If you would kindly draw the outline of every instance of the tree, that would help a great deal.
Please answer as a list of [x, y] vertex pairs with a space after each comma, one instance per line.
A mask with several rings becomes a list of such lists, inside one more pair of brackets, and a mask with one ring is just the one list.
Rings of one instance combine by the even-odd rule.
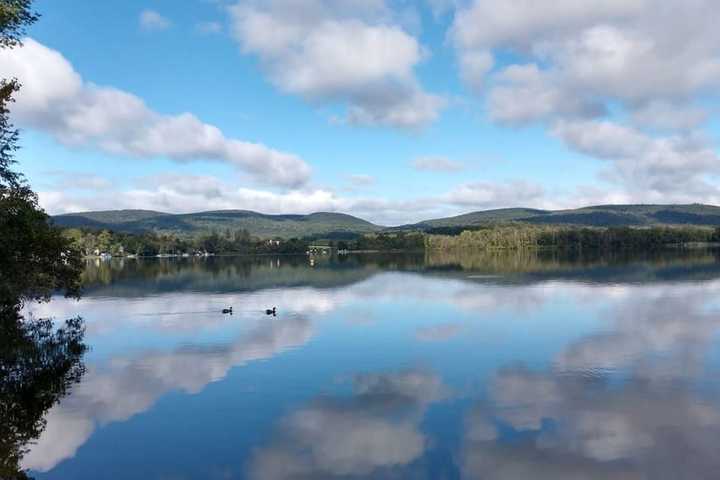
[[[40, 435], [45, 426], [44, 415], [66, 392], [70, 385], [79, 380], [84, 370], [81, 360], [86, 348], [83, 343], [84, 325], [80, 318], [69, 320], [56, 332], [51, 320], [24, 319], [20, 314], [22, 303], [28, 300], [46, 300], [56, 290], [63, 290], [69, 295], [78, 295], [81, 269], [81, 257], [69, 239], [50, 223], [49, 216], [39, 207], [37, 197], [20, 173], [13, 169], [16, 162], [15, 155], [19, 147], [19, 132], [10, 121], [10, 106], [20, 85], [16, 79], [0, 79], [0, 390], [0, 479], [27, 479], [27, 475], [21, 470], [20, 463], [29, 443]], [[12, 48], [18, 46], [26, 28], [39, 17], [31, 9], [31, 0], [0, 0], [0, 48]]]
[[0, 48], [11, 48], [19, 45], [22, 37], [25, 33], [27, 27], [36, 21], [40, 17], [31, 8], [32, 0], [2, 0], [0, 3]]
[[[49, 216], [39, 207], [37, 197], [20, 173], [12, 169], [16, 162], [15, 155], [19, 147], [19, 133], [10, 120], [10, 106], [20, 85], [16, 79], [0, 79], [0, 302], [4, 310], [26, 300], [41, 300], [49, 298], [53, 291], [60, 289], [71, 295], [78, 295], [81, 269], [80, 253], [72, 247], [71, 241], [63, 236], [59, 230], [51, 225]], [[31, 2], [27, 0], [0, 0], [0, 49], [17, 47], [27, 27], [38, 19], [38, 15], [31, 10]]]

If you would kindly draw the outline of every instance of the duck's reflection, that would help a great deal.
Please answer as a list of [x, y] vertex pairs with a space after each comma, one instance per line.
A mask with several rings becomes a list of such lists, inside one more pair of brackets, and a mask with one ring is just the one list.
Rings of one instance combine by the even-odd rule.
[[712, 286], [677, 286], [671, 289], [638, 290], [610, 313], [613, 328], [610, 332], [587, 337], [571, 344], [558, 355], [551, 371], [539, 372], [520, 367], [500, 370], [489, 385], [490, 401], [476, 406], [467, 416], [461, 465], [464, 478], [503, 479], [529, 478], [568, 479], [616, 478], [689, 479], [720, 478], [720, 459], [716, 449], [720, 436], [720, 391], [714, 381], [718, 369], [708, 362], [708, 354], [720, 325], [720, 313], [712, 304], [714, 298]]
[[419, 427], [429, 405], [444, 398], [449, 391], [437, 375], [421, 371], [407, 371], [398, 373], [357, 375], [354, 379], [352, 396], [321, 398], [305, 408], [297, 411], [280, 421], [276, 432], [270, 443], [255, 452], [249, 467], [249, 478], [256, 480], [355, 478], [386, 478], [391, 475], [405, 476], [412, 463], [424, 455], [429, 440]]
[[23, 460], [23, 467], [39, 471], [48, 471], [62, 460], [73, 456], [77, 450], [90, 436], [98, 425], [116, 421], [123, 421], [150, 408], [163, 395], [174, 390], [197, 393], [210, 383], [224, 378], [230, 369], [255, 360], [266, 359], [286, 350], [306, 343], [314, 335], [311, 321], [304, 317], [296, 316], [261, 323], [252, 331], [231, 344], [212, 347], [184, 347], [169, 353], [148, 353], [132, 359], [115, 359], [105, 368], [90, 369], [81, 384], [59, 405], [51, 409], [47, 417], [47, 429]]

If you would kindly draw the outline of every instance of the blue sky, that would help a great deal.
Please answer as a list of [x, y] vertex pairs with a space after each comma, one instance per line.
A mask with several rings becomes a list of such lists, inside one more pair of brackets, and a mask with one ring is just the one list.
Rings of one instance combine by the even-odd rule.
[[30, 29], [24, 48], [0, 52], [0, 70], [19, 77], [25, 86], [12, 112], [23, 133], [19, 163], [49, 213], [120, 208], [144, 208], [176, 212], [232, 208], [278, 213], [342, 211], [390, 225], [481, 209], [517, 206], [559, 208], [619, 202], [719, 202], [715, 89], [720, 85], [720, 36], [706, 13], [713, 3], [639, 0], [524, 2], [520, 0], [296, 0], [68, 2], [38, 0], [35, 5], [43, 18]]

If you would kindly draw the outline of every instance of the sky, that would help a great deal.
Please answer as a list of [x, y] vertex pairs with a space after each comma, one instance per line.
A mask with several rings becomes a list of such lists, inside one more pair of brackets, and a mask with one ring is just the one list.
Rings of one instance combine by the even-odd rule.
[[13, 121], [22, 131], [19, 166], [39, 195], [41, 205], [51, 214], [136, 207], [173, 213], [240, 208], [269, 213], [347, 212], [386, 226], [500, 207], [567, 208], [613, 203], [720, 203], [717, 93], [720, 86], [720, 37], [713, 0], [266, 0], [128, 0], [121, 2], [37, 0], [34, 7], [43, 17], [29, 29], [22, 48], [0, 51], [0, 75], [17, 77], [24, 84], [12, 109]]

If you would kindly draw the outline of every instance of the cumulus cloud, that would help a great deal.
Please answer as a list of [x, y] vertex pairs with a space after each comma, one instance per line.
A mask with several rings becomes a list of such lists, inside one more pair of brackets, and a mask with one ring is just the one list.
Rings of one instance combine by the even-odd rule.
[[698, 106], [660, 100], [656, 100], [637, 106], [632, 113], [632, 120], [636, 125], [669, 131], [680, 130], [686, 130], [690, 131], [698, 127], [704, 123], [709, 119], [709, 114]]
[[139, 22], [142, 29], [149, 31], [158, 30], [164, 30], [168, 28], [172, 25], [171, 21], [156, 11], [147, 9], [142, 11], [139, 18]]
[[558, 115], [573, 117], [594, 117], [604, 115], [603, 105], [577, 95], [570, 94], [561, 84], [561, 79], [550, 73], [541, 71], [535, 63], [525, 65], [512, 65], [499, 72], [495, 79], [497, 83], [488, 96], [488, 110], [492, 119], [501, 123], [520, 124], [551, 118]]
[[425, 92], [414, 75], [414, 69], [427, 54], [417, 40], [403, 29], [402, 20], [381, 0], [367, 2], [315, 0], [300, 3], [293, 0], [278, 0], [264, 1], [250, 0], [230, 7], [233, 34], [244, 52], [259, 56], [270, 79], [277, 87], [286, 92], [300, 95], [309, 100], [324, 103], [341, 102], [348, 105], [347, 122], [368, 125], [387, 125], [404, 128], [418, 128], [436, 119], [445, 102], [441, 97]]
[[[635, 145], [644, 143], [651, 151], [637, 151], [615, 158], [615, 184], [626, 197], [643, 201], [669, 200], [716, 201], [717, 194], [706, 178], [717, 173], [717, 160], [712, 158], [712, 145], [698, 131], [709, 118], [709, 113], [701, 106], [720, 84], [720, 61], [717, 56], [720, 34], [707, 14], [714, 4], [709, 0], [655, 2], [647, 0], [527, 2], [520, 0], [472, 0], [458, 8], [449, 36], [457, 49], [461, 75], [468, 86], [485, 97], [491, 119], [504, 124], [519, 125], [540, 122], [556, 133], [576, 124], [575, 130], [601, 128], [605, 144], [601, 149], [623, 149], [622, 141], [630, 136]], [[493, 71], [496, 55], [511, 52], [511, 63]], [[592, 156], [608, 157], [595, 149], [579, 148], [578, 142], [570, 140], [567, 146]], [[588, 131], [584, 135], [592, 136], [599, 132]], [[607, 136], [610, 128], [618, 135]]]
[[481, 91], [484, 85], [485, 76], [491, 71], [495, 63], [493, 56], [488, 51], [476, 51], [470, 50], [462, 52], [459, 59], [460, 65], [460, 72], [462, 80], [471, 88], [477, 92]]
[[12, 109], [13, 116], [22, 125], [48, 132], [62, 144], [79, 147], [94, 147], [110, 153], [141, 158], [165, 157], [181, 163], [199, 160], [227, 162], [260, 181], [285, 186], [297, 186], [307, 181], [310, 175], [310, 167], [298, 156], [272, 149], [264, 145], [226, 137], [219, 128], [203, 122], [191, 113], [168, 115], [153, 111], [137, 96], [114, 88], [98, 86], [83, 80], [68, 61], [59, 53], [31, 39], [26, 39], [22, 48], [0, 51], [0, 69], [7, 74], [19, 78], [23, 86]]
[[708, 177], [717, 173], [720, 160], [715, 150], [704, 136], [691, 133], [680, 133], [672, 136], [656, 137], [636, 128], [604, 120], [558, 121], [551, 132], [572, 148], [585, 154], [611, 162], [612, 167], [606, 178], [631, 188], [635, 195], [641, 194], [647, 198], [690, 202], [694, 199], [703, 198], [705, 202], [720, 200], [720, 191]]
[[457, 172], [461, 171], [466, 167], [461, 162], [455, 161], [445, 157], [437, 156], [422, 156], [424, 157], [419, 157], [413, 160], [412, 164], [415, 169], [420, 171], [443, 172]]

